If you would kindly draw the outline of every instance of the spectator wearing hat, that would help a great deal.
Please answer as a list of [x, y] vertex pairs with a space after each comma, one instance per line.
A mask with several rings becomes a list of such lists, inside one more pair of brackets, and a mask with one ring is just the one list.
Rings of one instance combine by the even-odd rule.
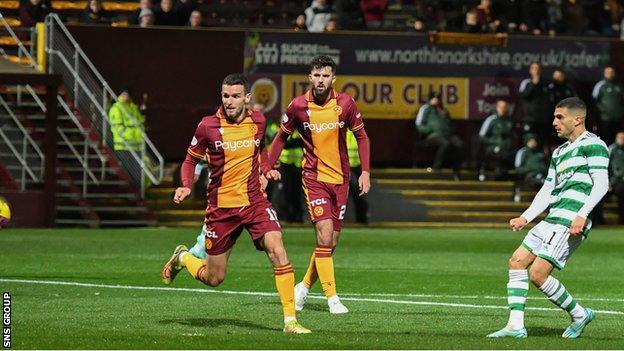
[[142, 150], [144, 143], [145, 118], [141, 113], [138, 106], [133, 102], [131, 89], [122, 89], [119, 94], [116, 102], [111, 107], [108, 114], [114, 145], [114, 150], [123, 152], [133, 150], [138, 153]]
[[616, 134], [615, 141], [609, 148], [610, 154], [610, 167], [609, 171], [610, 177], [610, 192], [616, 195], [618, 199], [618, 212], [619, 216], [618, 220], [618, 224], [624, 224], [624, 132], [622, 130]]
[[144, 28], [153, 26], [155, 22], [155, 16], [153, 12], [150, 8], [144, 8], [146, 9], [142, 9], [138, 17], [139, 22], [139, 26]]
[[459, 180], [460, 171], [464, 142], [454, 134], [454, 127], [448, 110], [443, 105], [440, 93], [432, 92], [429, 96], [429, 100], [427, 104], [422, 105], [418, 111], [415, 123], [417, 131], [424, 136], [427, 143], [431, 145], [437, 146], [437, 149], [432, 169], [440, 171], [445, 161], [451, 161], [453, 170], [453, 176], [455, 180]]
[[144, 9], [148, 9], [152, 12], [152, 5], [151, 0], [140, 0], [139, 3], [139, 7], [130, 17], [128, 21], [130, 25], [131, 24], [136, 25], [140, 24], [139, 18], [141, 14]]

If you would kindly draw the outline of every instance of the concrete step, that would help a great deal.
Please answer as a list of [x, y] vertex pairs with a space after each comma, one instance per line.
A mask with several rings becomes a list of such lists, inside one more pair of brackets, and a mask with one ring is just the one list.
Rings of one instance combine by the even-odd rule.
[[[419, 201], [415, 200], [414, 202], [418, 204], [424, 204], [427, 208], [427, 210], [436, 210], [459, 211], [465, 212], [486, 211], [493, 211], [513, 212], [520, 213], [530, 206], [530, 202], [528, 201], [519, 202], [507, 201], [463, 201], [441, 200], [431, 200]], [[617, 204], [613, 201], [605, 203], [604, 207], [605, 211], [617, 211]]]
[[[437, 172], [435, 171], [430, 172], [422, 168], [385, 168], [383, 169], [372, 169], [371, 174], [372, 178], [379, 179], [441, 179], [452, 180], [453, 178], [451, 169], [443, 169]], [[461, 170], [461, 180], [477, 180], [477, 172], [474, 170]], [[486, 179], [491, 179], [493, 175], [493, 171], [485, 171]], [[512, 169], [509, 173], [510, 180], [515, 173]]]
[[[396, 192], [402, 195], [419, 200], [466, 200], [471, 201], [483, 200], [496, 201], [513, 201], [513, 197], [514, 193], [510, 191], [482, 190], [464, 190], [466, 191], [458, 190], [396, 190]], [[526, 201], [533, 198], [536, 192], [521, 192], [521, 200]]]
[[434, 189], [451, 190], [493, 190], [514, 192], [514, 182], [510, 181], [486, 181], [466, 180], [454, 181], [435, 179], [376, 179], [375, 183], [380, 186], [391, 188], [399, 188], [403, 190], [430, 190]]

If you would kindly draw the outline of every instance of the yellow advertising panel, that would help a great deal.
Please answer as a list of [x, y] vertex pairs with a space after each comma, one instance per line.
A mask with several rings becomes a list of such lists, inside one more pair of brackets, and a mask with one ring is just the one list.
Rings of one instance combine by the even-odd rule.
[[[414, 119], [420, 106], [427, 103], [430, 92], [441, 93], [443, 103], [450, 113], [453, 119], [467, 119], [468, 111], [468, 79], [459, 77], [401, 77], [379, 76], [339, 76], [334, 87], [338, 91], [343, 91], [354, 97], [360, 111], [365, 118], [386, 119]], [[301, 95], [310, 88], [307, 76], [301, 75], [282, 75], [282, 93], [281, 99], [283, 112], [294, 97]]]

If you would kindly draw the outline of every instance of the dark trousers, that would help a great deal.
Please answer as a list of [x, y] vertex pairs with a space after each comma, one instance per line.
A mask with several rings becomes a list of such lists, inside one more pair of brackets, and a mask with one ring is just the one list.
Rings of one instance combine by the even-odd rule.
[[368, 224], [369, 215], [368, 211], [369, 207], [366, 197], [359, 196], [360, 191], [358, 181], [361, 174], [361, 166], [351, 167], [351, 171], [349, 189], [349, 195], [353, 201], [355, 207], [356, 221], [359, 223]]
[[502, 180], [507, 177], [507, 173], [510, 167], [511, 159], [511, 151], [507, 149], [502, 148], [498, 150], [492, 147], [484, 145], [485, 144], [479, 142], [477, 150], [476, 157], [478, 172], [482, 172], [485, 170], [489, 163], [494, 162], [494, 176], [495, 180]]
[[438, 136], [431, 137], [426, 140], [431, 145], [437, 146], [437, 149], [433, 165], [433, 169], [441, 169], [443, 166], [446, 160], [450, 160], [452, 167], [455, 172], [459, 171], [461, 167], [464, 142], [456, 136], [453, 135], [448, 137]]
[[283, 190], [285, 202], [285, 215], [284, 220], [290, 222], [303, 222], [302, 190], [302, 181], [301, 168], [291, 164], [281, 164], [280, 170], [282, 177], [281, 182], [283, 186], [282, 190]]
[[618, 201], [618, 224], [624, 224], [624, 182], [620, 182], [615, 185], [613, 189], [613, 193], [617, 195]]

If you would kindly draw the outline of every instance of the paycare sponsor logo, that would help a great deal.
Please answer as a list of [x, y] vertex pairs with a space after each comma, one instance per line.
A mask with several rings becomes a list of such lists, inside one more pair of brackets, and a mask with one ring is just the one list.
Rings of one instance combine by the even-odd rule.
[[304, 130], [307, 129], [313, 132], [320, 133], [324, 131], [331, 130], [339, 128], [343, 128], [345, 124], [343, 121], [339, 121], [341, 122], [331, 122], [315, 124], [307, 122], [303, 123]]
[[217, 150], [221, 148], [221, 149], [231, 151], [235, 151], [242, 148], [248, 148], [253, 146], [258, 147], [260, 146], [260, 140], [258, 139], [255, 140], [251, 139], [246, 140], [230, 141], [215, 141], [215, 147]]

